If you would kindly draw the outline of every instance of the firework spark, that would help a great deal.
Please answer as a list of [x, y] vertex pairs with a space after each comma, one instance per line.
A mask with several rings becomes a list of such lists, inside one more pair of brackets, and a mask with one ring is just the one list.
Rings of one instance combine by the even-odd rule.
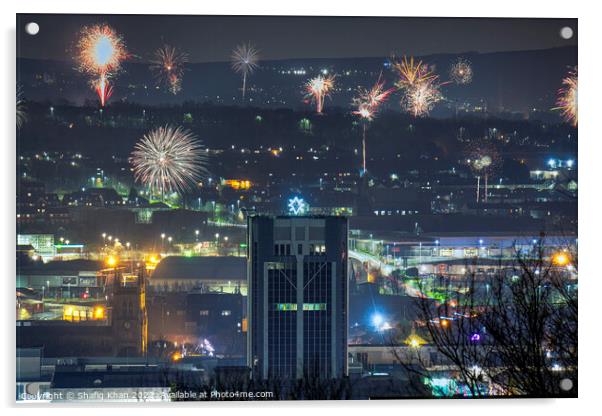
[[22, 87], [20, 84], [17, 84], [16, 95], [16, 126], [19, 130], [27, 120], [25, 100], [24, 97]]
[[310, 80], [305, 84], [306, 92], [306, 96], [316, 102], [316, 110], [318, 114], [322, 113], [325, 98], [330, 95], [331, 92], [334, 87], [335, 75], [328, 75], [324, 76], [320, 75]]
[[121, 63], [128, 55], [122, 38], [109, 26], [105, 24], [99, 24], [91, 26], [85, 26], [81, 29], [80, 36], [77, 46], [77, 53], [78, 69], [83, 73], [91, 77], [91, 85], [98, 95], [100, 100], [101, 106], [104, 106], [112, 92], [112, 88], [109, 83], [109, 79], [117, 74], [121, 68]]
[[133, 168], [135, 179], [148, 187], [152, 193], [160, 195], [164, 197], [166, 193], [176, 192], [180, 194], [189, 189], [202, 177], [208, 173], [206, 168], [207, 160], [206, 153], [202, 144], [193, 133], [180, 127], [173, 127], [168, 125], [151, 131], [145, 135], [135, 146], [130, 158], [130, 162]]
[[358, 115], [363, 122], [362, 131], [362, 156], [363, 154], [362, 176], [367, 171], [366, 162], [366, 137], [367, 123], [373, 120], [377, 113], [380, 105], [383, 103], [394, 90], [393, 88], [385, 90], [384, 86], [385, 84], [380, 76], [378, 80], [371, 89], [359, 88], [357, 97], [354, 98], [352, 103], [356, 108], [353, 114]]
[[569, 71], [568, 75], [562, 81], [563, 86], [559, 91], [555, 109], [560, 110], [565, 120], [571, 123], [572, 125], [577, 126], [578, 122], [578, 71], [576, 66], [573, 70]]
[[242, 90], [242, 101], [245, 102], [246, 84], [247, 76], [253, 73], [254, 70], [258, 67], [259, 53], [250, 43], [239, 45], [233, 50], [231, 57], [231, 65], [234, 71], [242, 75], [243, 79]]
[[184, 66], [188, 59], [187, 54], [180, 52], [177, 48], [167, 45], [165, 45], [156, 51], [150, 67], [154, 74], [157, 81], [158, 85], [165, 85], [172, 94], [176, 95], [181, 89], [181, 84], [184, 71]]
[[459, 59], [451, 66], [450, 71], [450, 77], [454, 83], [461, 85], [468, 84], [472, 82], [473, 70], [470, 62], [461, 58], [457, 58]]

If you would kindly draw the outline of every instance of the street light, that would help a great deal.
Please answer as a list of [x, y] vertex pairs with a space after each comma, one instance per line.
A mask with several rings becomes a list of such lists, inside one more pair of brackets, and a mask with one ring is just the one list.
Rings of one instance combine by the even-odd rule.
[[115, 267], [118, 263], [118, 259], [114, 256], [111, 255], [107, 257], [106, 262], [109, 267]]
[[555, 253], [552, 257], [552, 261], [555, 265], [560, 266], [565, 266], [570, 263], [568, 262], [570, 261], [569, 257], [566, 253], [562, 252], [557, 252], [559, 253]]

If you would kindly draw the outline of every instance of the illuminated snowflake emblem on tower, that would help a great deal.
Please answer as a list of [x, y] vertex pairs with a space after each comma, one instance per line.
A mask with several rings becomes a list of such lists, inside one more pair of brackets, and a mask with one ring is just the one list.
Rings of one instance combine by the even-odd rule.
[[303, 199], [296, 196], [288, 200], [288, 205], [289, 213], [293, 215], [302, 215], [306, 213], [308, 208], [307, 204]]

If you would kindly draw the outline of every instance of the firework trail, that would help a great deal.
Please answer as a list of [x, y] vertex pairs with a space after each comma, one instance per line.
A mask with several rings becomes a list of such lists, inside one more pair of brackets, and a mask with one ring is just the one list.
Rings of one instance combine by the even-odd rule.
[[426, 115], [431, 111], [435, 104], [443, 99], [440, 88], [444, 83], [439, 83], [439, 77], [425, 64], [422, 61], [416, 60], [412, 57], [408, 58], [404, 56], [401, 61], [393, 62], [393, 68], [397, 73], [398, 79], [396, 83], [397, 88], [402, 92], [401, 104], [403, 109], [416, 117]]
[[17, 84], [16, 95], [16, 126], [19, 130], [27, 120], [26, 108], [24, 96], [22, 86], [19, 84]]
[[134, 172], [135, 180], [139, 181], [149, 188], [151, 193], [160, 194], [163, 200], [166, 193], [176, 192], [180, 194], [189, 189], [202, 177], [207, 175], [207, 159], [205, 148], [191, 131], [178, 127], [173, 127], [168, 125], [148, 132], [136, 145], [129, 160]]
[[184, 66], [188, 59], [187, 54], [181, 52], [176, 48], [168, 45], [164, 45], [155, 52], [150, 68], [153, 72], [157, 81], [158, 85], [166, 85], [169, 91], [175, 95], [181, 91], [181, 84], [184, 71]]
[[501, 158], [494, 140], [484, 138], [482, 139], [470, 142], [466, 151], [466, 162], [477, 179], [476, 202], [480, 202], [480, 183], [481, 177], [483, 177], [485, 190], [484, 195], [484, 202], [487, 202], [488, 196], [488, 178], [492, 175], [501, 167]]
[[456, 62], [451, 66], [450, 71], [450, 77], [453, 82], [459, 85], [465, 85], [471, 83], [473, 75], [473, 70], [470, 62], [459, 57]]
[[259, 53], [250, 43], [239, 45], [233, 50], [231, 57], [231, 65], [234, 71], [242, 75], [243, 79], [242, 90], [242, 101], [245, 102], [246, 84], [247, 76], [253, 73], [254, 70], [258, 67]]
[[305, 84], [306, 92], [306, 97], [312, 99], [316, 104], [316, 109], [317, 113], [321, 114], [324, 106], [324, 101], [325, 97], [329, 96], [334, 86], [335, 75], [330, 75], [324, 76], [320, 75], [310, 80]]
[[357, 108], [352, 114], [359, 116], [362, 121], [362, 147], [363, 163], [362, 176], [366, 173], [367, 169], [366, 164], [366, 132], [368, 122], [372, 121], [376, 115], [380, 106], [394, 90], [393, 88], [387, 89], [383, 88], [385, 84], [381, 77], [382, 73], [378, 80], [370, 90], [363, 88], [359, 88], [357, 97], [353, 99], [352, 104]]
[[573, 126], [577, 126], [578, 122], [578, 70], [576, 66], [574, 69], [570, 70], [567, 76], [562, 80], [563, 87], [558, 92], [558, 96], [555, 110], [560, 110], [566, 121], [571, 123]]
[[77, 52], [76, 57], [79, 71], [91, 77], [91, 85], [98, 95], [102, 107], [106, 102], [112, 93], [112, 88], [108, 80], [117, 74], [121, 68], [121, 63], [128, 55], [122, 38], [109, 26], [105, 24], [98, 24], [91, 26], [85, 26], [81, 29], [79, 39], [77, 45]]

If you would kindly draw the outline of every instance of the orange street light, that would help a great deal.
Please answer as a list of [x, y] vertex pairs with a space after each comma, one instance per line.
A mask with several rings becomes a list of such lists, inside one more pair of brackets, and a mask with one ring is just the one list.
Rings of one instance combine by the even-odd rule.
[[118, 263], [118, 259], [114, 256], [110, 255], [112, 256], [108, 256], [106, 260], [106, 264], [110, 267], [115, 267]]
[[569, 264], [570, 260], [569, 256], [564, 252], [557, 252], [559, 253], [555, 253], [552, 257], [552, 261], [555, 265], [560, 266], [565, 266]]

